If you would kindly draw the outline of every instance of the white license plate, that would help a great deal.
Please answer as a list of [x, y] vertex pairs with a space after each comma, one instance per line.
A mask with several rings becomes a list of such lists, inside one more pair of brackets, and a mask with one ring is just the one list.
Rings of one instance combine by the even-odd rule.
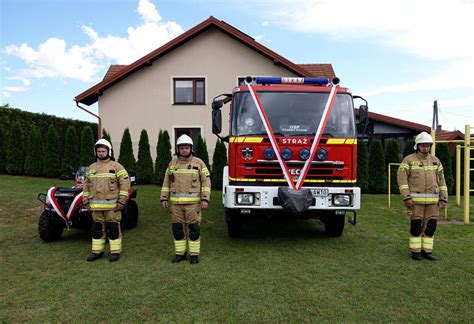
[[310, 189], [313, 196], [314, 197], [327, 197], [329, 193], [329, 190], [326, 188], [313, 188], [315, 189]]

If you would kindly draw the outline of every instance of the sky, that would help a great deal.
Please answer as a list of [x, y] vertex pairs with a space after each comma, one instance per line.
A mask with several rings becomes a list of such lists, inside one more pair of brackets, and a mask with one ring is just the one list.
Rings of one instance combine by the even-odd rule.
[[[446, 130], [463, 130], [466, 124], [474, 125], [474, 43], [472, 35], [474, 28], [474, 0], [269, 0], [240, 1], [201, 0], [0, 0], [1, 24], [0, 103], [24, 110], [83, 120], [96, 121], [93, 117], [76, 107], [73, 98], [100, 81], [111, 64], [130, 64], [211, 16], [224, 21], [254, 38], [260, 43], [295, 63], [331, 63], [342, 85], [368, 100], [370, 111], [430, 126], [433, 118], [433, 102], [437, 99], [439, 110], [439, 124]], [[97, 112], [96, 104], [89, 107], [92, 111]]]

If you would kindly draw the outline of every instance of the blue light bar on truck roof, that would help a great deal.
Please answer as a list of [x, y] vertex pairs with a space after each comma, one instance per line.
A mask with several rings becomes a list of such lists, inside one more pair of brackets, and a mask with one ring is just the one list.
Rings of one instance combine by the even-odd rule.
[[302, 84], [321, 85], [325, 85], [330, 83], [330, 80], [327, 78], [311, 78], [289, 77], [258, 77], [255, 79], [255, 83], [260, 84]]

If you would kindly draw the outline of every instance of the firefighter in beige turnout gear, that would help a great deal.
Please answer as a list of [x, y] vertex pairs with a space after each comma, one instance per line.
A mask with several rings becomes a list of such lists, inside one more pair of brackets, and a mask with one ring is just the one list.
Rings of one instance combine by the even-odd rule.
[[161, 193], [160, 200], [164, 208], [168, 208], [171, 201], [172, 231], [174, 237], [175, 251], [175, 256], [172, 262], [176, 263], [186, 260], [186, 254], [189, 253], [190, 257], [190, 263], [195, 264], [199, 262], [198, 257], [200, 250], [201, 237], [200, 232], [201, 210], [207, 209], [210, 198], [211, 183], [209, 170], [201, 159], [193, 156], [192, 150], [193, 142], [191, 138], [187, 135], [183, 135], [178, 138], [176, 151], [177, 155], [170, 163], [166, 171]]
[[436, 260], [432, 253], [434, 238], [439, 210], [446, 207], [448, 198], [447, 188], [444, 176], [442, 164], [438, 158], [429, 154], [431, 146], [433, 142], [432, 138], [427, 132], [421, 132], [415, 139], [415, 153], [409, 155], [404, 158], [397, 172], [397, 179], [401, 195], [403, 196], [403, 201], [408, 210], [408, 214], [410, 218], [410, 230], [409, 243], [413, 260], [420, 260], [423, 258], [430, 260]]
[[122, 165], [114, 161], [111, 144], [106, 139], [101, 139], [96, 142], [94, 149], [98, 161], [91, 165], [86, 173], [83, 190], [83, 204], [92, 211], [93, 222], [92, 231], [92, 253], [87, 257], [87, 261], [94, 261], [102, 257], [104, 253], [106, 238], [108, 238], [110, 246], [110, 262], [119, 261], [122, 245], [122, 237], [120, 225], [121, 215], [121, 211], [124, 207], [128, 199], [130, 184], [128, 174]]

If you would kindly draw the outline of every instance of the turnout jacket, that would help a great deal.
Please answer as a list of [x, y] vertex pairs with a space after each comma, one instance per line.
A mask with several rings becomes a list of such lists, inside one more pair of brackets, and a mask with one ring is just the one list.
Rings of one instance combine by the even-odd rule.
[[202, 200], [209, 201], [210, 197], [211, 188], [210, 173], [204, 162], [200, 159], [191, 155], [187, 158], [183, 157], [178, 157], [173, 159], [166, 170], [161, 193], [160, 200], [164, 201], [168, 200], [173, 203], [178, 204], [187, 204], [198, 203]]
[[447, 202], [448, 197], [447, 188], [443, 171], [443, 166], [438, 158], [429, 154], [426, 155], [416, 152], [405, 157], [400, 166], [397, 173], [397, 180], [400, 192], [404, 200], [412, 199], [415, 204], [437, 204], [439, 200]]
[[90, 166], [86, 174], [83, 187], [83, 204], [90, 204], [91, 210], [106, 210], [115, 209], [117, 203], [124, 204], [127, 202], [130, 188], [130, 183], [128, 173], [120, 163], [108, 159], [106, 160], [98, 160]]

